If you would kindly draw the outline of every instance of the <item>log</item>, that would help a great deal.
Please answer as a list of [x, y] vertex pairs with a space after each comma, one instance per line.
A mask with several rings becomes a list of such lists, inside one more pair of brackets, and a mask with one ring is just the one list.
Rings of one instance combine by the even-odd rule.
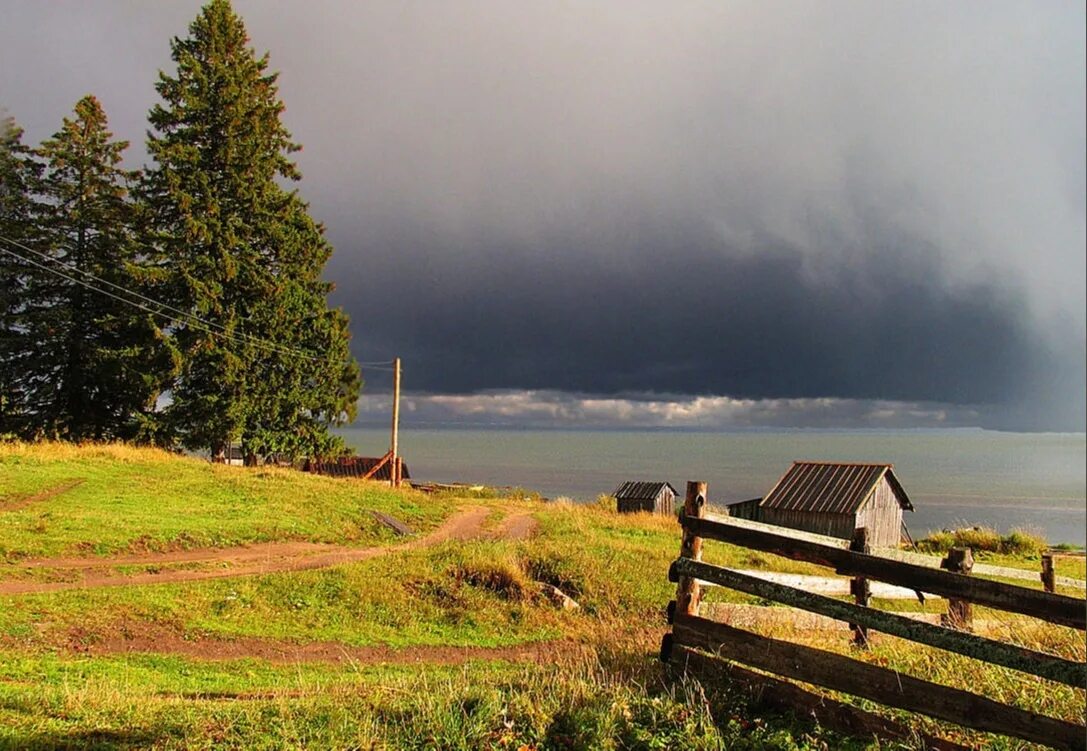
[[1083, 726], [1007, 705], [961, 690], [923, 680], [837, 654], [802, 645], [772, 639], [694, 616], [679, 616], [673, 630], [673, 654], [678, 646], [698, 648], [761, 670], [868, 699], [896, 708], [916, 712], [978, 730], [1006, 735], [1056, 748], [1079, 751], [1087, 749], [1087, 729]]
[[676, 576], [695, 577], [768, 600], [851, 623], [895, 636], [1080, 688], [1087, 686], [1087, 664], [1062, 658], [960, 631], [953, 630], [897, 614], [866, 607], [797, 589], [702, 562], [679, 558], [673, 565]]
[[879, 580], [948, 598], [957, 598], [994, 608], [1040, 618], [1050, 622], [1083, 630], [1087, 629], [1087, 607], [1084, 600], [995, 581], [967, 576], [848, 550], [785, 535], [733, 524], [726, 518], [709, 519], [684, 516], [680, 520], [685, 530], [703, 538], [717, 540], [794, 559], [835, 568], [839, 574], [864, 577]]

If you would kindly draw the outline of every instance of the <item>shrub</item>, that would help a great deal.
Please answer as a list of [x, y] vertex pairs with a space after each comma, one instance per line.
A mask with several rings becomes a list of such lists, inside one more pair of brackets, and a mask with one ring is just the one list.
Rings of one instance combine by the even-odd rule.
[[1001, 548], [1001, 537], [994, 529], [984, 527], [961, 528], [954, 532], [955, 547], [968, 547], [975, 551], [999, 552]]
[[949, 530], [942, 530], [918, 541], [917, 546], [922, 552], [933, 553], [945, 553], [955, 546], [955, 535]]
[[1001, 552], [1007, 554], [1028, 557], [1037, 557], [1049, 547], [1044, 537], [1019, 529], [1014, 529], [1001, 539]]

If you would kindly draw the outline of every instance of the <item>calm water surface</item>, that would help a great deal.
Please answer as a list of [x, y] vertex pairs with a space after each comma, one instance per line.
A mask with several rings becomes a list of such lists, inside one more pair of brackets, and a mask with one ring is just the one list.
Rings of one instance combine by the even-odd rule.
[[[624, 480], [668, 480], [682, 493], [685, 480], [707, 480], [711, 501], [720, 503], [762, 496], [795, 459], [892, 462], [917, 511], [905, 517], [913, 533], [964, 524], [993, 526], [1001, 530], [1024, 526], [1044, 533], [1050, 541], [1085, 544], [1087, 519], [1087, 437], [1083, 434], [1023, 434], [983, 431], [802, 431], [725, 433], [473, 430], [416, 430], [403, 428], [399, 444], [414, 479], [526, 487], [551, 498], [566, 496], [583, 501], [610, 492]], [[378, 456], [388, 449], [388, 430], [351, 428], [340, 432], [359, 454]]]

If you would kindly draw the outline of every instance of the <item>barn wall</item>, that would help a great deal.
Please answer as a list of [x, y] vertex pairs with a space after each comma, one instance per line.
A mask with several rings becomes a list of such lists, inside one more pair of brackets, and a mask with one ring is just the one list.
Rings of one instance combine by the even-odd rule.
[[729, 504], [726, 508], [729, 516], [736, 518], [757, 521], [762, 521], [761, 511], [759, 505], [761, 499], [755, 499], [751, 500]]
[[772, 524], [834, 537], [848, 539], [852, 538], [854, 527], [854, 515], [807, 512], [803, 511], [768, 508], [759, 508], [760, 521], [768, 524]]
[[656, 512], [662, 515], [671, 515], [675, 513], [675, 494], [666, 488], [658, 497], [657, 502]]
[[857, 514], [857, 527], [868, 527], [869, 545], [875, 547], [894, 547], [900, 544], [903, 512], [891, 486], [884, 477], [876, 486]]

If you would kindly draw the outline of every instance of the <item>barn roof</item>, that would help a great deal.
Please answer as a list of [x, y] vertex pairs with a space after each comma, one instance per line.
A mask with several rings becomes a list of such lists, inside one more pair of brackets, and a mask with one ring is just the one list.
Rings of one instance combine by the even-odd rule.
[[913, 506], [894, 473], [892, 463], [851, 463], [796, 461], [771, 490], [761, 503], [760, 507], [784, 510], [795, 510], [835, 514], [852, 514], [858, 510], [881, 479], [886, 478], [902, 508], [913, 511]]
[[[362, 477], [385, 457], [372, 457], [348, 456], [325, 459], [313, 459], [309, 464], [309, 471], [319, 474], [340, 477]], [[387, 462], [369, 479], [389, 481], [391, 474], [391, 464]], [[407, 463], [403, 462], [401, 467], [402, 473], [402, 479], [409, 480], [411, 476]]]
[[658, 497], [662, 490], [667, 487], [676, 495], [677, 491], [667, 482], [628, 481], [620, 484], [612, 494], [617, 500], [652, 500]]

